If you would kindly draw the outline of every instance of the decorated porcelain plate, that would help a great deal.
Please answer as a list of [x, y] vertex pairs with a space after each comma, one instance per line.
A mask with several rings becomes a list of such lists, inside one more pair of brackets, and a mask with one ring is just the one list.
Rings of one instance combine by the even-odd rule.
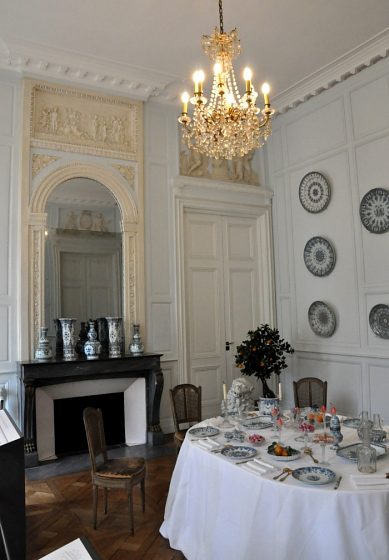
[[[344, 447], [340, 447], [336, 452], [337, 455], [341, 457], [349, 460], [353, 462], [357, 462], [357, 456], [358, 450], [362, 445], [362, 443], [355, 443], [357, 444], [352, 444]], [[376, 444], [371, 444], [371, 447], [376, 450], [377, 459], [386, 455], [386, 448], [384, 445]]]
[[317, 213], [323, 211], [327, 206], [330, 200], [330, 187], [326, 178], [320, 172], [310, 172], [304, 176], [300, 183], [299, 190], [299, 199], [304, 209], [312, 213]]
[[389, 231], [389, 190], [382, 188], [374, 188], [365, 194], [360, 205], [360, 217], [363, 225], [369, 232], [379, 234]]
[[293, 477], [302, 482], [307, 484], [316, 485], [328, 484], [334, 481], [336, 476], [335, 472], [330, 469], [324, 467], [316, 466], [310, 466], [308, 467], [304, 467], [293, 470], [292, 475]]
[[336, 326], [336, 319], [334, 311], [325, 303], [321, 301], [315, 301], [310, 305], [308, 312], [308, 318], [311, 328], [316, 335], [324, 337], [328, 337], [332, 336], [335, 330]]
[[310, 239], [305, 246], [303, 256], [306, 267], [314, 276], [323, 277], [329, 275], [332, 271], [335, 265], [336, 258], [335, 257], [335, 252], [332, 246], [328, 240], [322, 237], [317, 236]]
[[357, 417], [355, 418], [347, 418], [343, 420], [343, 425], [346, 427], [358, 429], [360, 426], [361, 422], [361, 418]]
[[229, 446], [231, 447], [226, 447], [222, 449], [221, 454], [227, 458], [235, 460], [245, 459], [249, 459], [255, 456], [257, 452], [254, 448], [247, 446]]
[[269, 421], [269, 417], [264, 417], [262, 416], [260, 417], [248, 419], [242, 422], [242, 426], [248, 429], [263, 429], [267, 428], [272, 427], [273, 423]]
[[369, 314], [369, 323], [372, 330], [378, 337], [385, 339], [389, 339], [389, 306], [385, 304], [376, 304], [371, 310]]
[[191, 436], [199, 438], [203, 438], [215, 436], [219, 434], [220, 430], [219, 429], [212, 426], [205, 426], [201, 427], [197, 427], [191, 428], [188, 432]]

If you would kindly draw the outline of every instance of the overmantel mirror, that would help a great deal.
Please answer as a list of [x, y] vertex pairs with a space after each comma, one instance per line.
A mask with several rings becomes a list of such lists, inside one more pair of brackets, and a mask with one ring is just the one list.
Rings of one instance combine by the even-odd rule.
[[49, 336], [55, 337], [54, 320], [59, 317], [77, 318], [76, 331], [80, 328], [81, 322], [102, 317], [123, 315], [122, 300], [122, 248], [121, 217], [116, 200], [108, 189], [96, 180], [80, 177], [65, 181], [57, 186], [48, 197], [46, 206], [47, 222], [45, 233], [45, 276], [44, 280], [45, 314], [45, 324], [49, 329]]
[[130, 341], [132, 324], [136, 322], [144, 323], [143, 266], [143, 233], [140, 227], [135, 197], [122, 183], [108, 167], [91, 164], [75, 163], [69, 166], [61, 167], [46, 177], [35, 190], [31, 198], [29, 218], [29, 260], [30, 268], [29, 291], [30, 313], [30, 357], [33, 358], [41, 326], [48, 326], [50, 335], [54, 336], [54, 319], [65, 316], [76, 318], [79, 322], [109, 316], [122, 316], [126, 349]]

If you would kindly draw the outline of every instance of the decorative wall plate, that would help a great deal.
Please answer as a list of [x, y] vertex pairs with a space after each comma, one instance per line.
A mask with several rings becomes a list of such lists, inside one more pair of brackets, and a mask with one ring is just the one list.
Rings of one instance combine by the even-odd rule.
[[299, 199], [304, 209], [312, 213], [318, 213], [322, 211], [327, 207], [330, 200], [330, 187], [326, 178], [320, 172], [310, 172], [304, 176], [300, 183], [299, 190]]
[[389, 339], [389, 306], [384, 304], [376, 304], [371, 310], [369, 314], [369, 323], [372, 330], [379, 338]]
[[332, 271], [335, 265], [336, 260], [334, 248], [332, 246], [329, 241], [322, 237], [317, 236], [312, 238], [306, 243], [303, 256], [306, 267], [314, 276], [323, 277], [329, 275]]
[[319, 336], [326, 337], [332, 336], [335, 330], [336, 326], [336, 319], [335, 314], [331, 308], [328, 305], [321, 301], [314, 301], [311, 305], [308, 311], [308, 317], [309, 323], [313, 332]]
[[363, 225], [369, 232], [379, 234], [389, 231], [389, 190], [382, 188], [374, 188], [365, 194], [360, 204], [360, 217]]

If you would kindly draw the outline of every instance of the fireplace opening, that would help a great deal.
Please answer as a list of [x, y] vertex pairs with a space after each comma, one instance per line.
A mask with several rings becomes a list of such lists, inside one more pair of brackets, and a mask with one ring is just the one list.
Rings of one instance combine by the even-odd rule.
[[112, 393], [60, 399], [54, 399], [54, 419], [55, 453], [57, 456], [73, 454], [85, 452], [88, 450], [83, 419], [83, 409], [89, 406], [102, 409], [107, 447], [125, 443], [124, 395], [123, 392]]

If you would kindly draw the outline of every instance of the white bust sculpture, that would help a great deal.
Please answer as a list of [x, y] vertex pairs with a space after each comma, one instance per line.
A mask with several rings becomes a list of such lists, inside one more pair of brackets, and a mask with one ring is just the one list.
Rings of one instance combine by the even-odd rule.
[[227, 397], [227, 409], [229, 414], [236, 414], [242, 411], [252, 408], [253, 402], [252, 393], [254, 389], [253, 385], [244, 377], [240, 377], [232, 381], [231, 387], [228, 392]]

